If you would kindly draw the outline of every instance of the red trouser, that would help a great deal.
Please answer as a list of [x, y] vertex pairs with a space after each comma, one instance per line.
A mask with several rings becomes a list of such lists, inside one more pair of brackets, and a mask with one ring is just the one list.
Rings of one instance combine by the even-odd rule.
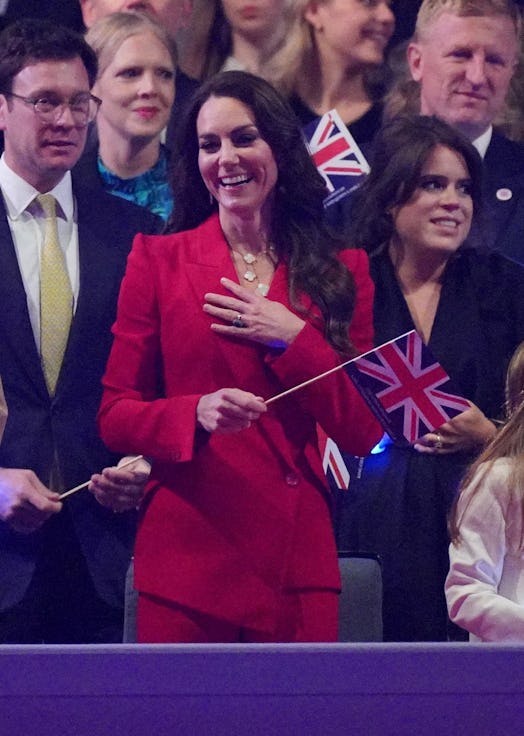
[[294, 590], [283, 593], [280, 600], [275, 632], [265, 632], [248, 629], [177, 604], [168, 600], [139, 593], [137, 626], [139, 643], [186, 643], [287, 642], [333, 642], [337, 640], [338, 632], [338, 592], [331, 590]]

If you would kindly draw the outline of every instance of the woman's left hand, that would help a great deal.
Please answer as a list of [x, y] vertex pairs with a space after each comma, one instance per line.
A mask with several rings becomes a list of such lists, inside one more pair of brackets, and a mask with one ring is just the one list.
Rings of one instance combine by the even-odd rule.
[[210, 326], [214, 331], [226, 335], [244, 338], [273, 347], [287, 347], [296, 337], [304, 326], [305, 322], [279, 302], [268, 300], [250, 289], [241, 286], [230, 279], [222, 278], [221, 283], [233, 296], [225, 296], [214, 293], [206, 293], [205, 298], [204, 311], [228, 324], [214, 323]]
[[496, 431], [496, 427], [483, 413], [477, 406], [470, 402], [470, 408], [466, 410], [441, 426], [436, 430], [421, 437], [413, 448], [419, 452], [429, 454], [449, 454], [464, 451], [478, 450], [492, 438]]

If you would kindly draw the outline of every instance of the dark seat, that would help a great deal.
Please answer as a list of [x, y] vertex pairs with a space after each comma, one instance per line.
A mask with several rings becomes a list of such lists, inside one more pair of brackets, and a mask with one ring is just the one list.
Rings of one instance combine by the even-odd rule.
[[[380, 561], [377, 555], [348, 552], [339, 552], [339, 565], [342, 581], [339, 612], [339, 642], [359, 642], [382, 641], [382, 578]], [[136, 642], [136, 620], [137, 594], [133, 586], [133, 561], [129, 565], [126, 582], [124, 629], [123, 641], [127, 643]]]
[[339, 565], [342, 581], [342, 588], [339, 607], [339, 642], [370, 642], [383, 640], [382, 611], [382, 572], [379, 558], [376, 554], [345, 551], [340, 551], [339, 556]]

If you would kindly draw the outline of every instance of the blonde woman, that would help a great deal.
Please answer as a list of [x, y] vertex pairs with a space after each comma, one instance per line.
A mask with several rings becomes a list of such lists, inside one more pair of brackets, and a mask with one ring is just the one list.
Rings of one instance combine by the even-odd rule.
[[379, 74], [382, 69], [385, 50], [394, 29], [395, 21], [390, 0], [292, 0], [292, 21], [285, 44], [263, 71], [264, 75], [287, 96], [303, 124], [335, 107], [359, 144], [371, 140], [380, 125], [381, 114]]
[[100, 69], [92, 92], [102, 100], [96, 123], [98, 146], [89, 148], [79, 165], [79, 173], [102, 186], [111, 193], [145, 207], [166, 221], [172, 209], [173, 199], [168, 180], [168, 155], [161, 143], [161, 133], [168, 123], [175, 95], [176, 47], [166, 30], [150, 17], [135, 12], [121, 12], [102, 17], [89, 29], [86, 39], [97, 54]]
[[487, 641], [524, 642], [524, 377], [524, 343], [520, 343], [508, 367], [506, 390], [508, 420], [505, 425], [470, 469], [462, 483], [457, 505], [453, 511], [450, 524], [452, 543], [449, 550], [451, 567], [446, 582], [446, 596], [451, 619], [471, 633], [469, 639]]

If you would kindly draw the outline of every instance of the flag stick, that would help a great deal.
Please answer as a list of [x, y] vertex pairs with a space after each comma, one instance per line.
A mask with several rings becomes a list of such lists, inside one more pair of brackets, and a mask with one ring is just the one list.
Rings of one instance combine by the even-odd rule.
[[277, 400], [298, 390], [323, 378], [339, 370], [355, 360], [357, 358], [353, 358], [325, 372], [305, 381], [270, 398], [263, 403], [269, 405]]
[[[71, 495], [87, 487], [91, 481], [89, 480], [65, 492], [60, 495], [59, 499], [62, 500]], [[131, 465], [137, 461], [143, 458], [143, 455], [138, 455], [129, 459], [125, 462], [118, 466], [118, 470], [123, 469]]]
[[409, 331], [397, 337], [365, 352], [325, 372], [305, 381], [270, 398], [264, 402], [267, 406], [275, 401], [300, 389], [325, 377], [343, 368], [356, 360], [364, 357], [372, 353], [388, 344], [400, 339], [409, 334]]

